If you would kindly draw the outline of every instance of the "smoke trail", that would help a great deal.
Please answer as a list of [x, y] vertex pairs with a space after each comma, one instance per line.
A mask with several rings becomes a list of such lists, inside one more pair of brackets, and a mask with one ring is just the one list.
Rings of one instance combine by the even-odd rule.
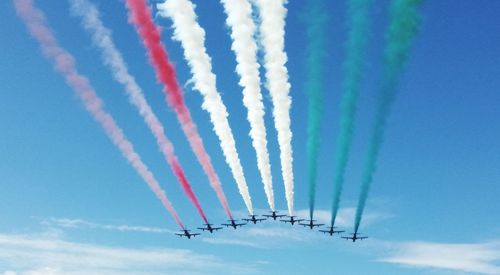
[[204, 97], [202, 108], [209, 112], [213, 128], [219, 139], [222, 150], [236, 182], [240, 193], [250, 214], [254, 214], [250, 195], [238, 154], [235, 146], [235, 142], [231, 128], [227, 119], [228, 114], [225, 106], [216, 87], [216, 77], [212, 70], [211, 60], [206, 51], [205, 45], [205, 32], [197, 22], [194, 6], [189, 0], [168, 0], [161, 4], [157, 5], [161, 16], [172, 18], [174, 29], [174, 39], [181, 42], [184, 49], [184, 55], [190, 66], [194, 82], [194, 86]]
[[281, 167], [289, 215], [293, 215], [293, 199], [294, 185], [292, 147], [291, 142], [292, 138], [292, 134], [290, 126], [290, 116], [291, 98], [289, 95], [291, 85], [288, 80], [288, 72], [286, 67], [287, 57], [285, 50], [285, 18], [288, 10], [284, 6], [287, 0], [256, 0], [255, 2], [258, 6], [261, 19], [260, 31], [265, 54], [264, 59], [264, 66], [266, 70], [267, 87], [270, 92], [274, 108], [273, 113], [274, 120], [277, 131], [280, 153]]
[[137, 109], [156, 139], [158, 145], [166, 160], [179, 182], [184, 191], [197, 210], [204, 221], [208, 223], [206, 216], [197, 198], [192, 189], [191, 185], [187, 179], [174, 151], [174, 148], [170, 141], [165, 135], [163, 126], [152, 110], [147, 102], [141, 89], [136, 82], [134, 77], [130, 74], [121, 54], [116, 47], [111, 36], [111, 31], [104, 26], [100, 18], [99, 12], [95, 6], [87, 0], [71, 0], [71, 9], [73, 14], [81, 17], [83, 26], [92, 37], [93, 42], [101, 51], [104, 62], [111, 71], [115, 80], [124, 86], [130, 101]]
[[384, 56], [384, 68], [374, 123], [372, 130], [370, 144], [362, 178], [362, 185], [357, 207], [355, 221], [355, 232], [357, 232], [361, 221], [371, 183], [376, 169], [378, 156], [384, 139], [385, 128], [388, 116], [397, 91], [398, 82], [404, 66], [407, 60], [412, 43], [418, 31], [420, 23], [420, 19], [418, 13], [418, 9], [423, 0], [392, 0], [390, 8], [390, 24], [386, 32], [386, 44]]
[[145, 0], [127, 0], [126, 5], [129, 11], [129, 20], [134, 25], [144, 44], [147, 49], [150, 63], [154, 66], [158, 80], [164, 84], [164, 93], [166, 94], [168, 103], [175, 111], [182, 128], [193, 150], [209, 179], [212, 187], [215, 191], [220, 202], [229, 218], [232, 219], [232, 215], [229, 206], [218, 177], [212, 165], [210, 158], [205, 149], [201, 138], [192, 119], [189, 111], [184, 101], [183, 93], [176, 79], [175, 70], [169, 59], [167, 54], [161, 41], [159, 28], [154, 24], [150, 9]]
[[243, 90], [243, 102], [248, 111], [247, 118], [250, 124], [250, 136], [252, 140], [252, 144], [256, 152], [258, 168], [262, 179], [269, 206], [273, 211], [275, 210], [271, 171], [267, 145], [266, 129], [264, 122], [264, 108], [260, 88], [259, 65], [257, 61], [257, 46], [253, 37], [256, 29], [252, 17], [252, 7], [247, 0], [220, 0], [227, 15], [226, 23], [231, 29], [231, 37], [233, 41], [231, 47], [236, 56], [237, 65], [236, 70], [241, 79], [239, 83]]
[[350, 0], [348, 3], [348, 24], [349, 32], [346, 47], [347, 51], [345, 61], [343, 65], [344, 75], [342, 86], [343, 94], [340, 106], [341, 113], [339, 134], [337, 140], [336, 164], [335, 168], [334, 191], [333, 196], [331, 225], [334, 226], [339, 207], [340, 199], [344, 182], [344, 176], [349, 157], [349, 153], [352, 142], [357, 103], [364, 62], [364, 58], [369, 26], [369, 11], [373, 0]]
[[307, 72], [305, 88], [308, 94], [308, 109], [307, 148], [309, 199], [310, 219], [313, 219], [316, 188], [318, 155], [320, 143], [319, 135], [322, 112], [323, 108], [324, 72], [325, 68], [324, 64], [326, 59], [327, 52], [326, 47], [326, 31], [329, 19], [325, 5], [327, 0], [314, 0], [312, 1], [307, 1], [307, 11], [306, 15], [307, 23], [307, 60], [306, 67]]
[[139, 155], [135, 151], [132, 144], [125, 136], [110, 114], [104, 110], [102, 101], [97, 95], [90, 83], [88, 79], [77, 71], [75, 61], [72, 55], [60, 46], [48, 24], [42, 11], [35, 7], [32, 0], [14, 0], [14, 4], [18, 15], [26, 25], [30, 33], [40, 44], [43, 54], [54, 64], [54, 68], [64, 77], [68, 85], [73, 89], [84, 105], [87, 110], [101, 126], [112, 141], [119, 149], [122, 154], [149, 186], [168, 211], [173, 217], [180, 227], [184, 229], [184, 226], [168, 198], [166, 194], [147, 167], [142, 161]]

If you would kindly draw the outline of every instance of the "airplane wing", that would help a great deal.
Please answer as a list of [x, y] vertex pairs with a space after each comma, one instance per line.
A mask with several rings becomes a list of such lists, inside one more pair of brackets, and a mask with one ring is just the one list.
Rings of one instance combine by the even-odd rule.
[[176, 235], [180, 236], [180, 237], [184, 236], [184, 234], [178, 233], [173, 233]]
[[252, 221], [252, 219], [248, 219], [244, 218], [242, 220], [249, 222], [247, 221]]
[[194, 237], [195, 236], [200, 235], [200, 233], [192, 233], [194, 234], [189, 234]]
[[227, 227], [232, 226], [231, 224], [222, 224], [222, 225]]
[[325, 224], [315, 224], [312, 226], [323, 226]]
[[262, 218], [260, 219], [255, 219], [258, 221], [263, 221], [267, 219]]
[[341, 238], [348, 240], [353, 238], [351, 237], [346, 237], [342, 236]]
[[369, 237], [358, 237], [358, 239], [362, 240], [363, 239], [367, 239]]
[[330, 231], [322, 230], [318, 230], [321, 232], [326, 233], [324, 234], [329, 233], [330, 233]]
[[242, 226], [247, 224], [245, 223], [238, 223], [240, 224], [236, 224], [236, 226]]
[[203, 231], [208, 230], [207, 228], [196, 228]]

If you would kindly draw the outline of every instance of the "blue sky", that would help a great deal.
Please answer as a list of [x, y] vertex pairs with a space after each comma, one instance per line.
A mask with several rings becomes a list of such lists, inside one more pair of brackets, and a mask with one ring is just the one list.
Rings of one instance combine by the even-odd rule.
[[[309, 230], [268, 222], [236, 231], [228, 230], [189, 241], [175, 237], [170, 233], [178, 228], [142, 181], [87, 113], [61, 77], [51, 67], [17, 16], [11, 1], [1, 1], [2, 19], [0, 26], [0, 140], [0, 272], [9, 275], [38, 270], [41, 274], [96, 273], [171, 273], [178, 274], [219, 273], [226, 268], [233, 273], [302, 274], [307, 272], [319, 274], [500, 274], [500, 205], [498, 201], [500, 173], [500, 125], [495, 121], [500, 115], [500, 50], [499, 1], [426, 1], [422, 8], [423, 25], [402, 78], [398, 96], [391, 115], [385, 141], [361, 230], [372, 238], [358, 244], [325, 237]], [[45, 13], [61, 44], [76, 57], [79, 71], [87, 75], [112, 114], [165, 189], [184, 222], [192, 229], [202, 222], [164, 162], [152, 136], [125, 96], [122, 87], [114, 82], [77, 18], [69, 16], [69, 3], [39, 1], [38, 5]], [[169, 110], [135, 31], [128, 21], [123, 1], [92, 1], [98, 4], [104, 23], [112, 30], [115, 42], [164, 127], [210, 220], [217, 223], [225, 220], [224, 213], [186, 141], [173, 112]], [[267, 205], [250, 140], [246, 115], [222, 7], [218, 1], [195, 1], [200, 24], [207, 32], [206, 46], [218, 78], [218, 87], [230, 114], [230, 121], [255, 207], [260, 214], [266, 211]], [[380, 73], [383, 48], [383, 32], [387, 22], [387, 0], [382, 0], [374, 6], [365, 73], [360, 99], [355, 134], [338, 223], [350, 231], [361, 178], [361, 171]], [[330, 1], [331, 24], [327, 34], [329, 50], [317, 195], [317, 216], [328, 220], [333, 180], [335, 140], [338, 127], [341, 72], [346, 34], [345, 19], [345, 1]], [[307, 198], [306, 144], [307, 98], [304, 89], [305, 41], [304, 0], [287, 4], [286, 47], [291, 86], [296, 212], [306, 218]], [[191, 77], [179, 43], [172, 41], [171, 21], [157, 16], [157, 23], [164, 27], [162, 38], [177, 70], [180, 83], [185, 84], [186, 100], [222, 182], [231, 207], [238, 218], [246, 215], [245, 208], [211, 127], [208, 114], [200, 108], [202, 97], [187, 83]], [[268, 138], [277, 208], [286, 208], [279, 162], [279, 151], [271, 114], [272, 106], [268, 92], [264, 89]]]

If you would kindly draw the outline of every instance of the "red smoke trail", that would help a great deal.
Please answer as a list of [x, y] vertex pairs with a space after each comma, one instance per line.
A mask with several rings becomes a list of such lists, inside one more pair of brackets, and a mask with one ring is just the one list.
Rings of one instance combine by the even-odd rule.
[[192, 189], [190, 184], [187, 179], [184, 172], [177, 159], [175, 157], [174, 160], [169, 160], [169, 162], [173, 171], [177, 177], [182, 186], [183, 189], [186, 194], [195, 206], [200, 215], [206, 224], [208, 224], [209, 223], [207, 218], [197, 198]]
[[163, 126], [147, 102], [141, 89], [136, 82], [134, 77], [128, 72], [128, 68], [121, 54], [116, 47], [111, 36], [111, 31], [104, 26], [96, 6], [87, 0], [71, 0], [71, 11], [82, 18], [83, 27], [91, 34], [93, 42], [101, 51], [103, 61], [111, 71], [114, 79], [118, 82], [123, 85], [131, 103], [136, 107], [155, 138], [160, 149], [169, 165], [187, 196], [195, 207], [202, 218], [207, 224], [208, 222], [197, 198], [193, 192], [190, 184], [175, 154], [173, 145], [166, 136]]
[[164, 85], [164, 92], [167, 96], [166, 100], [170, 106], [174, 109], [180, 122], [182, 128], [187, 137], [192, 149], [197, 157], [209, 179], [212, 187], [215, 191], [219, 199], [229, 218], [232, 219], [231, 212], [217, 175], [206, 152], [202, 141], [197, 131], [196, 126], [192, 119], [185, 103], [182, 91], [177, 81], [174, 67], [169, 60], [167, 53], [161, 41], [160, 31], [153, 21], [150, 10], [145, 0], [127, 0], [126, 4], [129, 11], [129, 19], [134, 25], [144, 44], [147, 49], [150, 61], [156, 70], [156, 76]]
[[104, 110], [102, 101], [97, 95], [90, 83], [88, 79], [77, 71], [75, 61], [72, 55], [60, 46], [48, 24], [42, 11], [33, 6], [33, 0], [14, 0], [14, 4], [18, 15], [23, 21], [27, 27], [30, 33], [40, 44], [42, 51], [47, 58], [54, 63], [55, 68], [65, 79], [68, 85], [73, 89], [84, 105], [87, 110], [101, 126], [112, 141], [119, 149], [122, 154], [135, 169], [156, 195], [166, 209], [173, 217], [180, 227], [184, 230], [184, 225], [167, 197], [165, 192], [135, 151], [132, 144], [125, 136], [122, 130], [116, 123], [110, 114]]

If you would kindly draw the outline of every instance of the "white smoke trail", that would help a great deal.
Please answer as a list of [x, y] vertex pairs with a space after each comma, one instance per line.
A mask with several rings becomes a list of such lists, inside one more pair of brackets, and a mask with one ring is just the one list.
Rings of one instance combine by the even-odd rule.
[[174, 29], [174, 34], [173, 39], [181, 42], [184, 50], [184, 55], [191, 69], [193, 76], [194, 86], [203, 96], [203, 100], [202, 108], [209, 112], [213, 128], [219, 139], [222, 150], [236, 182], [240, 193], [250, 214], [254, 214], [251, 199], [241, 163], [236, 149], [234, 137], [227, 118], [228, 114], [225, 106], [216, 87], [216, 77], [212, 70], [211, 59], [206, 51], [205, 45], [205, 32], [201, 26], [197, 23], [197, 17], [194, 10], [195, 6], [189, 0], [168, 0], [163, 3], [157, 4], [157, 7], [161, 16], [172, 18]]
[[52, 62], [55, 70], [63, 76], [67, 84], [72, 88], [87, 110], [103, 129], [114, 145], [118, 148], [129, 163], [143, 179], [161, 202], [165, 208], [172, 216], [176, 221], [180, 227], [184, 229], [184, 226], [177, 213], [173, 207], [165, 192], [160, 186], [152, 173], [142, 161], [140, 157], [136, 152], [131, 142], [127, 139], [122, 130], [116, 123], [112, 116], [104, 110], [103, 103], [86, 77], [78, 72], [74, 58], [70, 53], [60, 46], [47, 22], [42, 11], [35, 7], [32, 0], [14, 0], [14, 4], [18, 15], [25, 24], [29, 32], [39, 43], [42, 51], [46, 58]]
[[257, 46], [253, 36], [255, 35], [256, 28], [252, 18], [252, 5], [246, 0], [221, 0], [227, 15], [226, 24], [231, 28], [232, 48], [236, 56], [237, 65], [236, 70], [240, 77], [240, 85], [243, 89], [243, 102], [248, 110], [247, 116], [251, 127], [250, 134], [253, 146], [256, 151], [258, 167], [261, 175], [269, 205], [272, 210], [275, 210], [270, 163], [267, 148], [267, 143], [266, 130], [264, 122], [264, 108], [260, 88], [259, 65], [257, 61]]
[[264, 50], [264, 66], [266, 70], [267, 86], [270, 93], [274, 108], [273, 113], [274, 120], [277, 131], [280, 150], [281, 168], [284, 182], [289, 214], [292, 215], [293, 211], [293, 203], [294, 181], [292, 162], [292, 148], [291, 144], [292, 134], [290, 126], [290, 115], [291, 99], [289, 95], [290, 88], [288, 72], [285, 65], [287, 61], [287, 56], [284, 49], [285, 21], [287, 10], [284, 5], [288, 0], [253, 0], [258, 8], [261, 21], [260, 29], [261, 40]]

